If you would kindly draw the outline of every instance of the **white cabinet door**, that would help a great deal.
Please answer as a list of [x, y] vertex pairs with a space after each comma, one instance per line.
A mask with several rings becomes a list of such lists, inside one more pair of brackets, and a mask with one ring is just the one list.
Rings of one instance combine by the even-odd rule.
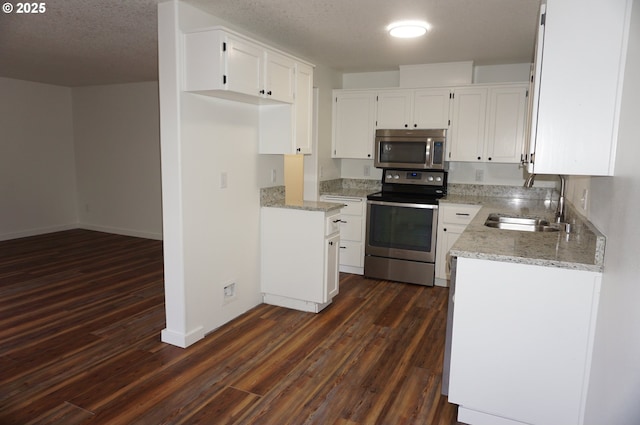
[[450, 95], [451, 90], [447, 88], [445, 89], [420, 89], [414, 91], [413, 110], [413, 121], [414, 127], [422, 129], [447, 129], [449, 125]]
[[449, 224], [444, 227], [438, 236], [437, 247], [438, 252], [436, 266], [435, 277], [444, 281], [449, 281], [451, 272], [450, 263], [451, 258], [449, 252], [451, 248], [460, 236], [464, 230], [466, 226], [454, 225]]
[[333, 122], [332, 157], [339, 158], [373, 159], [373, 151], [376, 110], [376, 93], [372, 91], [334, 91]]
[[325, 298], [323, 302], [330, 301], [339, 291], [339, 273], [338, 268], [340, 235], [336, 234], [326, 240], [325, 265], [325, 277], [324, 281], [325, 289]]
[[313, 67], [297, 62], [295, 77], [295, 98], [294, 102], [295, 112], [295, 126], [294, 130], [295, 136], [295, 153], [308, 154], [312, 154], [312, 144], [313, 136], [312, 132], [313, 118]]
[[484, 161], [483, 154], [483, 150], [485, 138], [485, 131], [487, 100], [487, 87], [475, 88], [457, 88], [453, 90], [452, 116], [451, 121], [449, 144], [449, 161], [474, 161], [472, 162]]
[[260, 93], [266, 98], [287, 103], [294, 103], [295, 75], [295, 70], [296, 62], [291, 58], [272, 51], [267, 50], [265, 53], [265, 80], [264, 87]]
[[[608, 0], [606, 4], [596, 0], [547, 0], [544, 16], [540, 23], [538, 41], [541, 54], [536, 56], [536, 67], [541, 70], [536, 76], [535, 101], [532, 113], [536, 120], [531, 130], [532, 144], [535, 144], [530, 172], [548, 174], [613, 175], [620, 108], [632, 0]], [[597, 58], [586, 63], [584, 58]]]
[[263, 62], [264, 50], [254, 44], [239, 38], [232, 35], [226, 35], [226, 67], [225, 71], [227, 88], [230, 91], [241, 93], [258, 97], [263, 89], [263, 73], [264, 67]]
[[413, 127], [412, 109], [413, 95], [412, 90], [391, 90], [389, 91], [379, 91], [377, 95], [377, 120], [376, 127], [382, 129], [403, 129]]
[[515, 86], [493, 87], [489, 88], [487, 131], [487, 136], [485, 142], [484, 157], [487, 161], [503, 163], [520, 163], [523, 149], [527, 102], [527, 85], [513, 85]]
[[455, 204], [443, 203], [439, 205], [438, 216], [438, 227], [436, 251], [436, 267], [435, 271], [436, 283], [439, 286], [448, 286], [448, 282], [450, 278], [450, 258], [449, 251], [465, 229], [468, 224], [472, 221], [481, 208], [481, 206], [477, 205]]
[[601, 273], [458, 257], [456, 273], [449, 396], [449, 401], [459, 405], [459, 419], [464, 422], [462, 415], [467, 410], [495, 416], [495, 420], [488, 423], [564, 424], [581, 424], [583, 419], [601, 279]]

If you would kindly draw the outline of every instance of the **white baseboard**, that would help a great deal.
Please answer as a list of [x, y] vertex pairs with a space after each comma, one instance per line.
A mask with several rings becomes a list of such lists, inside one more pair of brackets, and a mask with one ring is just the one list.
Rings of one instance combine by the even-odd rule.
[[105, 226], [93, 225], [84, 223], [80, 223], [77, 227], [83, 229], [96, 231], [127, 236], [137, 237], [141, 238], [157, 240], [162, 240], [162, 233], [144, 232], [131, 229], [127, 229]]
[[204, 338], [205, 335], [202, 327], [201, 326], [185, 334], [174, 331], [166, 328], [161, 331], [161, 341], [181, 348], [185, 348]]
[[2, 234], [0, 234], [0, 241], [15, 239], [26, 237], [35, 236], [50, 233], [61, 231], [70, 230], [78, 228], [78, 225], [74, 223], [75, 224], [58, 225], [54, 226], [35, 228], [20, 231]]

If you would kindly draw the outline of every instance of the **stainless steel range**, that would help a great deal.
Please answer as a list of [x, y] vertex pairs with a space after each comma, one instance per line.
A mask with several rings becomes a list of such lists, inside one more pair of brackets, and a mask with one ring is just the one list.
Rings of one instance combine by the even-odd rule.
[[368, 196], [367, 205], [367, 217], [364, 273], [365, 277], [375, 278], [430, 286], [434, 285], [438, 200], [447, 193], [447, 172], [438, 170], [383, 169], [382, 191]]

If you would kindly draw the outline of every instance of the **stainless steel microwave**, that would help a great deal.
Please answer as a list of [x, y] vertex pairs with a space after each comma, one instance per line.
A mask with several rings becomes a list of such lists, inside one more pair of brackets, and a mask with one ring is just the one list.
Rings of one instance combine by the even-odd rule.
[[414, 130], [384, 129], [376, 131], [374, 166], [378, 168], [413, 169], [444, 169], [446, 130], [426, 130], [418, 129]]

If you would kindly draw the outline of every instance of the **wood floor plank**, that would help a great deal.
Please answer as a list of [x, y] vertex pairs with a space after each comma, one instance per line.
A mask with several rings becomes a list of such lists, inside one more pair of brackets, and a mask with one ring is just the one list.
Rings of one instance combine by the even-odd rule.
[[448, 290], [369, 279], [347, 273], [340, 273], [340, 292], [331, 305], [318, 315], [262, 304], [233, 320], [185, 350], [160, 342], [160, 331], [165, 327], [162, 252], [162, 242], [83, 230], [72, 230], [0, 242], [0, 423], [4, 425], [47, 424], [81, 425], [216, 424], [243, 425], [257, 424], [416, 425], [456, 425], [457, 408], [440, 394]]

